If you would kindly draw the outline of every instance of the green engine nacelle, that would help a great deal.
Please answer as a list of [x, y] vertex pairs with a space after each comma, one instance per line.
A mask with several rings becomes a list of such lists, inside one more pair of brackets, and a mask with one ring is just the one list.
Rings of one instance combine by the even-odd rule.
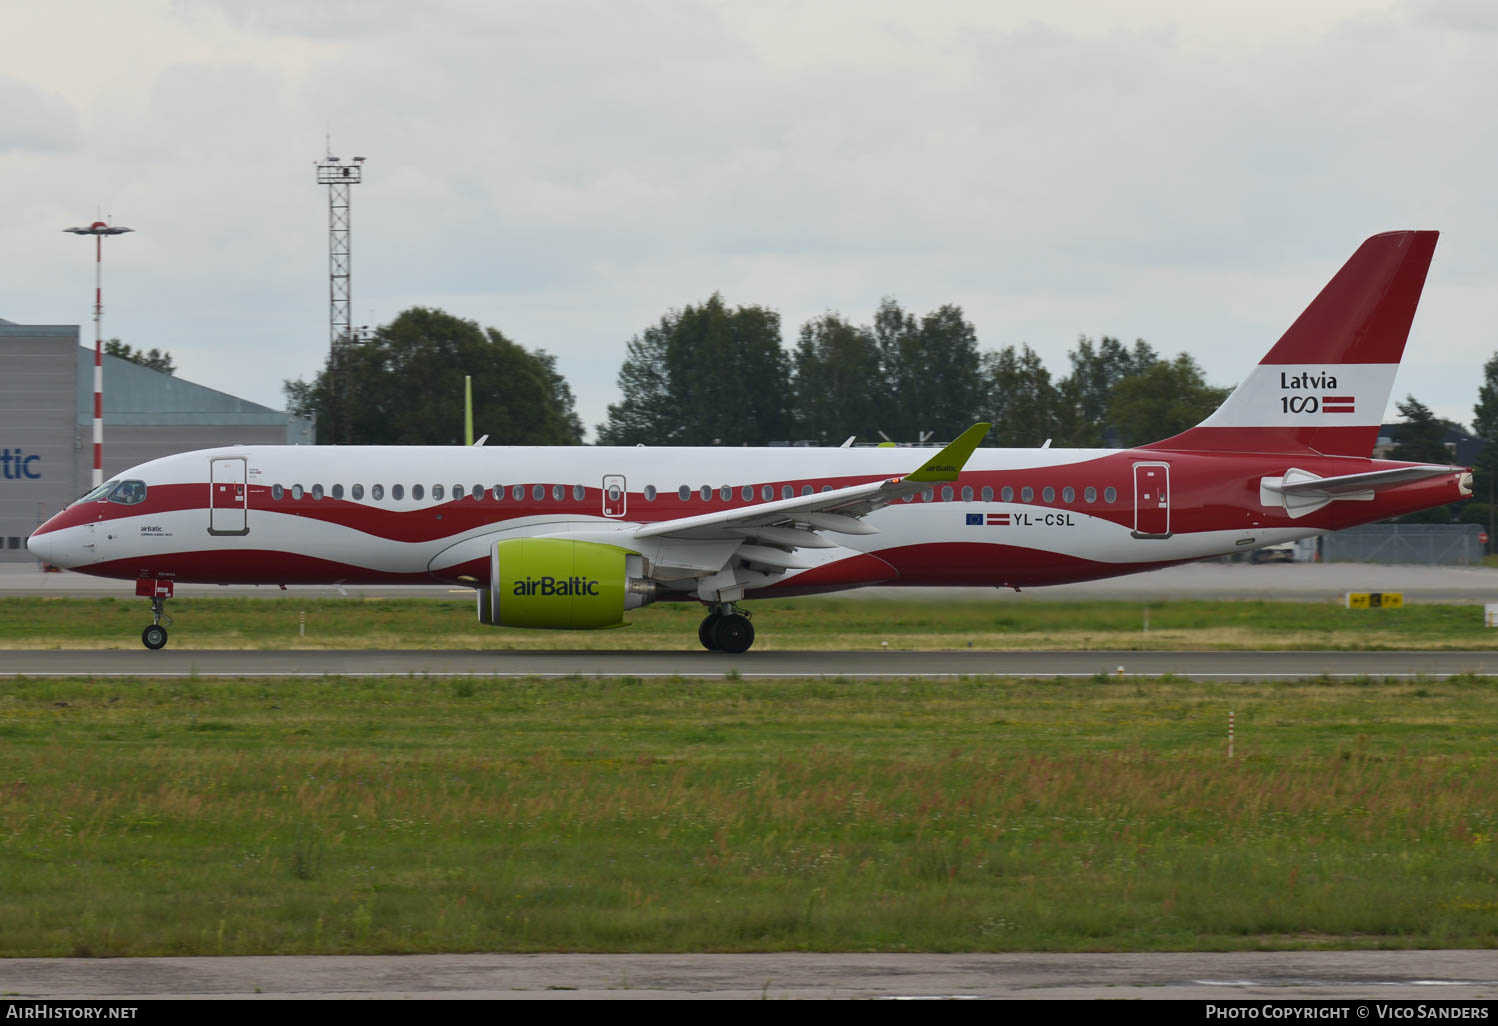
[[654, 585], [640, 579], [643, 563], [640, 556], [618, 547], [596, 543], [544, 538], [520, 538], [497, 541], [491, 549], [491, 588], [478, 590], [478, 616], [480, 623], [516, 627], [560, 629], [598, 629], [624, 625], [623, 612], [653, 600]]

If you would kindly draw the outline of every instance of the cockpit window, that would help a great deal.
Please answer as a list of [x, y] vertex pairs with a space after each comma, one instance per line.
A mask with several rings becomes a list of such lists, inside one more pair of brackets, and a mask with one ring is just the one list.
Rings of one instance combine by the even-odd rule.
[[117, 480], [110, 480], [94, 488], [75, 501], [74, 505], [92, 501], [101, 500], [105, 498], [111, 490], [115, 488], [119, 483]]
[[108, 495], [108, 501], [129, 505], [138, 504], [146, 499], [147, 489], [146, 484], [139, 480], [126, 480], [118, 483]]

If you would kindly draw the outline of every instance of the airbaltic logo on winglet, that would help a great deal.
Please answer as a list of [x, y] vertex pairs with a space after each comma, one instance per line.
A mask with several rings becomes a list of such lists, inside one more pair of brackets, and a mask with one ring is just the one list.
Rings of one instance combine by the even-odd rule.
[[560, 579], [548, 576], [537, 578], [527, 578], [514, 581], [513, 594], [517, 596], [569, 596], [588, 595], [595, 596], [599, 594], [599, 580], [575, 577]]
[[[1305, 395], [1286, 395], [1281, 397], [1282, 413], [1355, 413], [1355, 396]], [[1294, 374], [1280, 371], [1280, 386], [1282, 390], [1329, 390], [1338, 388], [1337, 377], [1323, 371], [1318, 373], [1303, 372]]]

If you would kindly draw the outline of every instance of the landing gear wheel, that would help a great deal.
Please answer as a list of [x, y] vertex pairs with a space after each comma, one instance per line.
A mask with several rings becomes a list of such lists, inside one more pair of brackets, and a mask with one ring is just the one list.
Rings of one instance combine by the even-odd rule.
[[142, 641], [146, 648], [153, 650], [159, 650], [167, 644], [168, 634], [166, 628], [158, 624], [154, 624], [145, 628], [142, 633]]
[[753, 643], [755, 632], [749, 619], [741, 613], [723, 614], [712, 627], [712, 648], [732, 655], [747, 651]]
[[712, 635], [717, 624], [722, 618], [722, 614], [712, 613], [703, 619], [699, 627], [699, 640], [704, 648], [710, 651], [718, 650]]

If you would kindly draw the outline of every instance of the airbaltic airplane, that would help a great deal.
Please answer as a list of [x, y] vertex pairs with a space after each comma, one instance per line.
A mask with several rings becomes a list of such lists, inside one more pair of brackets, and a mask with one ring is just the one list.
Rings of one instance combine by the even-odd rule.
[[621, 626], [629, 610], [659, 599], [698, 600], [708, 608], [698, 638], [707, 649], [736, 653], [749, 649], [755, 633], [740, 601], [761, 596], [810, 594], [873, 585], [1026, 587], [1110, 577], [1282, 543], [1470, 497], [1470, 469], [1369, 459], [1437, 240], [1433, 230], [1380, 234], [1366, 241], [1220, 408], [1201, 424], [1171, 438], [1130, 450], [979, 449], [989, 425], [977, 424], [930, 458], [908, 448], [302, 447], [236, 446], [185, 453], [147, 462], [98, 487], [47, 521], [27, 543], [46, 562], [92, 575], [134, 581], [155, 615], [141, 637], [149, 649], [165, 646], [164, 605], [176, 582], [235, 584], [456, 584], [474, 588], [481, 624], [585, 630]]

